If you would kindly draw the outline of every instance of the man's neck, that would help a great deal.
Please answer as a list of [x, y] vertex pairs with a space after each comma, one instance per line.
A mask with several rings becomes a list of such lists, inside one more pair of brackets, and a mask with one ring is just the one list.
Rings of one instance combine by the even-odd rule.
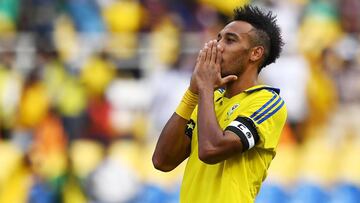
[[245, 90], [258, 84], [257, 81], [258, 74], [254, 69], [250, 68], [247, 68], [245, 72], [240, 75], [236, 81], [227, 84], [225, 88], [226, 89], [225, 96], [225, 97], [230, 98], [244, 91]]

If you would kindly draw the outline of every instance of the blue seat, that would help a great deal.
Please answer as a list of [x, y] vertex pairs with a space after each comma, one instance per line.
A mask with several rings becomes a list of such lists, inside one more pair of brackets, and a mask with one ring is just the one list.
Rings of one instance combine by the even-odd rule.
[[292, 203], [329, 203], [330, 198], [328, 192], [322, 186], [315, 183], [307, 182], [299, 182], [294, 189], [289, 202]]
[[255, 201], [255, 203], [287, 203], [289, 198], [287, 193], [283, 187], [281, 185], [266, 183], [267, 184], [263, 184], [257, 197]]
[[49, 187], [49, 186], [44, 183], [40, 181], [36, 181], [32, 186], [29, 192], [28, 201], [26, 202], [31, 203], [52, 203], [57, 202], [56, 199], [55, 193]]
[[166, 202], [169, 203], [179, 203], [180, 195], [180, 185], [177, 185], [172, 191], [171, 193], [170, 191], [168, 198]]
[[158, 186], [150, 184], [145, 184], [139, 194], [136, 198], [129, 203], [167, 203], [169, 198], [169, 195], [165, 190]]
[[334, 186], [331, 197], [331, 203], [359, 203], [360, 201], [360, 188], [357, 186], [353, 184], [349, 183], [340, 183]]

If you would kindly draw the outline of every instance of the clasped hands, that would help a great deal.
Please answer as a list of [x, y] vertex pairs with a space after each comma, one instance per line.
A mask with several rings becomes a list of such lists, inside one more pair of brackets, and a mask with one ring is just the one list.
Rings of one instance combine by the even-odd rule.
[[221, 74], [221, 68], [222, 54], [224, 49], [216, 40], [212, 40], [204, 44], [206, 45], [201, 49], [197, 58], [196, 64], [192, 75], [189, 89], [194, 93], [198, 94], [201, 89], [214, 91], [217, 88], [224, 86], [226, 83], [237, 80], [237, 76], [233, 75], [222, 77]]

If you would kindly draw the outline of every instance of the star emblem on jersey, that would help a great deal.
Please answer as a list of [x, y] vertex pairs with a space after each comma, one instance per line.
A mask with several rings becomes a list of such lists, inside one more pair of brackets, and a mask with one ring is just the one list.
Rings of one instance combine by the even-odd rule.
[[196, 125], [194, 121], [195, 120], [190, 119], [187, 124], [185, 131], [185, 134], [191, 138], [193, 133], [193, 131]]
[[189, 122], [187, 125], [187, 126], [188, 129], [192, 129], [193, 130], [195, 126], [194, 125], [192, 122]]

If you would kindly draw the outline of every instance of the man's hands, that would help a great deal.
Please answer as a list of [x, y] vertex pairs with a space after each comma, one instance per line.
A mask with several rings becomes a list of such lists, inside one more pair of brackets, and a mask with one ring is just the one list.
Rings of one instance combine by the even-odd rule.
[[207, 42], [204, 47], [200, 52], [198, 56], [195, 68], [192, 76], [189, 89], [194, 93], [198, 94], [200, 89], [206, 89], [212, 91], [217, 88], [223, 86], [227, 83], [233, 81], [237, 79], [237, 76], [233, 75], [225, 76], [227, 77], [222, 78], [221, 73], [221, 68], [220, 64], [221, 64], [223, 48], [218, 44], [216, 40], [212, 40]]

